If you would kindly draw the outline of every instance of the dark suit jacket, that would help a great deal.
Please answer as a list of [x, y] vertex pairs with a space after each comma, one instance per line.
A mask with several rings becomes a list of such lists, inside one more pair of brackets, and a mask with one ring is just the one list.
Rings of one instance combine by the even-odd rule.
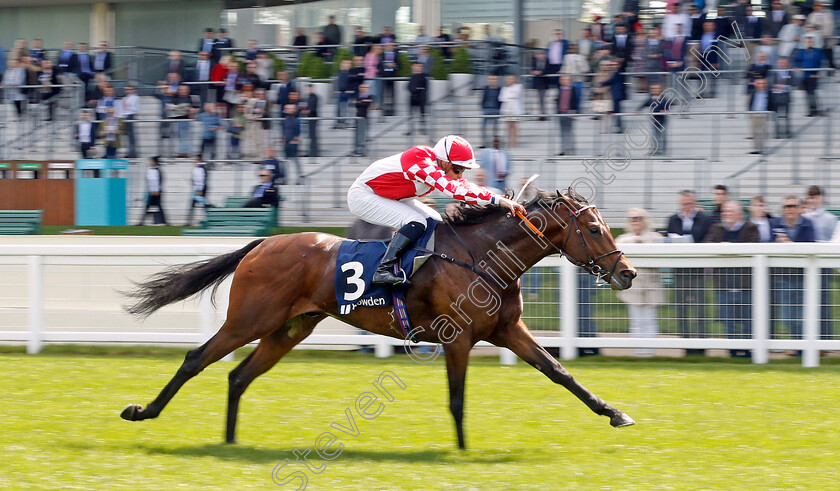
[[706, 13], [702, 13], [696, 18], [691, 18], [692, 24], [690, 34], [690, 40], [699, 40], [703, 33], [703, 25], [706, 20]]
[[610, 91], [614, 101], [622, 101], [626, 99], [625, 82], [624, 74], [620, 71], [615, 71], [611, 78], [601, 83], [602, 86], [610, 86]]
[[745, 21], [743, 28], [745, 30], [742, 34], [744, 38], [749, 39], [757, 39], [761, 38], [762, 34], [762, 23], [760, 19], [756, 19], [751, 22], [748, 17]]
[[627, 62], [631, 59], [633, 47], [633, 41], [632, 36], [628, 34], [623, 48], [618, 46], [617, 40], [615, 36], [611, 37], [609, 41], [611, 45], [611, 54], [616, 57], [625, 59], [624, 64], [626, 67]]
[[499, 99], [500, 87], [492, 88], [488, 86], [484, 88], [482, 98], [482, 103], [481, 107], [484, 109], [500, 109], [501, 103]]
[[65, 56], [63, 50], [59, 53], [59, 57], [55, 67], [58, 73], [74, 73], [77, 71], [77, 67], [78, 61], [76, 53], [72, 52], [69, 56]]
[[105, 53], [105, 57], [102, 70], [96, 70], [96, 60], [99, 55], [98, 51], [92, 54], [92, 67], [95, 72], [106, 72], [111, 69], [112, 65], [112, 56], [111, 52], [107, 51]]
[[732, 19], [729, 17], [717, 17], [714, 22], [715, 22], [715, 32], [716, 36], [724, 36], [728, 38], [732, 38], [732, 26], [731, 28]]
[[[695, 242], [702, 242], [707, 234], [713, 222], [710, 216], [698, 211], [694, 217], [694, 221], [691, 230], [691, 234]], [[682, 220], [678, 214], [674, 214], [669, 219], [667, 233], [671, 234], [672, 233], [684, 236]]]
[[425, 106], [427, 98], [428, 78], [424, 73], [417, 73], [411, 75], [408, 86], [408, 90], [410, 94], [410, 104], [413, 106]]
[[539, 90], [547, 90], [550, 84], [548, 76], [543, 76], [552, 72], [547, 59], [539, 60], [535, 57], [531, 60], [531, 71], [538, 71], [542, 74], [533, 76], [532, 83], [532, 88]]
[[181, 76], [181, 80], [185, 80], [185, 67], [183, 61], [174, 62], [172, 61], [167, 61], [166, 66], [167, 73], [177, 73]]
[[688, 47], [687, 46], [688, 38], [685, 36], [683, 36], [682, 43], [679, 52], [676, 57], [674, 54], [674, 41], [670, 41], [663, 43], [664, 54], [667, 61], [684, 61], [686, 57]]
[[790, 22], [790, 20], [787, 12], [783, 10], [784, 14], [783, 13], [781, 22], [774, 22], [773, 17], [773, 10], [767, 12], [766, 21], [766, 30], [773, 38], [777, 38], [780, 31], [782, 27], [786, 24]]
[[277, 93], [276, 98], [276, 103], [280, 106], [280, 110], [283, 111], [283, 106], [289, 103], [289, 93], [296, 91], [295, 85], [292, 81], [288, 81], [286, 85], [282, 88], [278, 85]]
[[306, 102], [306, 110], [305, 117], [318, 117], [318, 113], [319, 99], [316, 93], [312, 93], [308, 95]]

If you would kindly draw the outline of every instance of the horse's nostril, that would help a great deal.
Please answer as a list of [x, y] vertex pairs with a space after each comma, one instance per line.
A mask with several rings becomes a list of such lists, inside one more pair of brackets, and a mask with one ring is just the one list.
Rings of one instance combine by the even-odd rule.
[[628, 280], [632, 280], [633, 279], [637, 276], [637, 273], [633, 270], [625, 270], [620, 273], [622, 277]]

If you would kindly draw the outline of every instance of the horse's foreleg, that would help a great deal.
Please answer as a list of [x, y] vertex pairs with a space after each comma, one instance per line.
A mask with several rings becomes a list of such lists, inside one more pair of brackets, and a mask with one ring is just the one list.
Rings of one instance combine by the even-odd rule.
[[240, 398], [251, 382], [272, 367], [296, 345], [308, 336], [312, 331], [317, 323], [324, 319], [323, 315], [317, 316], [300, 316], [289, 321], [283, 326], [269, 335], [262, 338], [256, 349], [229, 374], [229, 390], [226, 431], [226, 443], [235, 443], [235, 432]]
[[121, 412], [121, 417], [126, 420], [135, 421], [153, 418], [157, 417], [166, 405], [183, 385], [209, 365], [217, 361], [229, 353], [253, 340], [254, 338], [244, 337], [248, 334], [239, 333], [225, 322], [220, 331], [200, 347], [188, 352], [183, 363], [169, 383], [163, 389], [156, 399], [145, 408], [138, 404], [130, 404]]
[[536, 341], [528, 330], [523, 321], [520, 318], [514, 326], [498, 329], [488, 341], [498, 346], [508, 348], [525, 361], [543, 373], [554, 382], [563, 386], [576, 396], [594, 412], [599, 415], [609, 416], [612, 427], [629, 426], [635, 424], [634, 420], [621, 411], [611, 406], [577, 382], [567, 370], [543, 348]]
[[457, 434], [459, 449], [466, 450], [463, 426], [464, 397], [465, 389], [465, 380], [469, 354], [471, 346], [463, 342], [459, 338], [451, 343], [444, 346], [445, 357], [448, 377], [450, 396], [450, 409], [453, 416]]

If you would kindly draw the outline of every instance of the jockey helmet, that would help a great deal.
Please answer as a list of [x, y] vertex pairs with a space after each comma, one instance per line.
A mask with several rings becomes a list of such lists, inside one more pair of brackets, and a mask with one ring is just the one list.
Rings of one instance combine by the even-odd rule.
[[461, 136], [453, 135], [448, 135], [439, 140], [434, 147], [434, 152], [437, 159], [449, 162], [455, 165], [469, 169], [474, 169], [479, 167], [475, 160], [473, 150], [469, 142]]

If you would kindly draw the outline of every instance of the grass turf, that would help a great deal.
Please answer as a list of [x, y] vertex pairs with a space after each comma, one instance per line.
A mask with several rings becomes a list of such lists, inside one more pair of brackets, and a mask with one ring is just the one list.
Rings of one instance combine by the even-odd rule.
[[[528, 366], [501, 367], [494, 358], [473, 359], [468, 373], [465, 424], [468, 452], [456, 450], [443, 362], [419, 365], [399, 356], [380, 361], [368, 355], [294, 353], [250, 386], [243, 399], [237, 446], [221, 444], [229, 363], [217, 362], [187, 384], [156, 421], [125, 422], [117, 415], [127, 402], [148, 403], [171, 377], [181, 362], [169, 352], [117, 358], [102, 352], [29, 356], [8, 352], [0, 356], [3, 401], [0, 416], [0, 489], [16, 489], [77, 487], [87, 489], [130, 487], [138, 489], [275, 487], [271, 471], [286, 458], [289, 465], [278, 470], [277, 478], [297, 471], [306, 472], [310, 489], [769, 489], [779, 488], [826, 489], [835, 487], [840, 432], [836, 423], [838, 365], [808, 370], [793, 366], [759, 366], [732, 364], [581, 360], [566, 365], [579, 381], [638, 420], [638, 426], [616, 430], [565, 391]], [[353, 405], [358, 395], [374, 389], [371, 384], [384, 370], [391, 370], [408, 386], [403, 391], [386, 382], [394, 398], [374, 420], [361, 419]], [[339, 457], [327, 462], [314, 455], [316, 437], [330, 429], [344, 447]], [[352, 437], [330, 427], [332, 422], [348, 426], [345, 407], [353, 413], [359, 436]], [[312, 449], [311, 462], [322, 468], [317, 475], [295, 460], [294, 450]], [[282, 487], [296, 488], [299, 480]]]

